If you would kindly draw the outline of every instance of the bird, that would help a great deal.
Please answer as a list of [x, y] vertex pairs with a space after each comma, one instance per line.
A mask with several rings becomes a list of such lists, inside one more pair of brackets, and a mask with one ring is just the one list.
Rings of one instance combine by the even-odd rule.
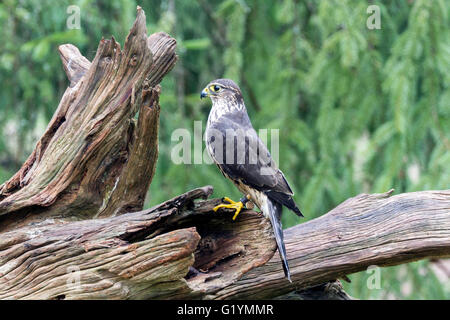
[[231, 79], [218, 79], [210, 82], [202, 91], [200, 95], [201, 99], [209, 97], [213, 103], [209, 114], [205, 131], [205, 138], [206, 148], [211, 158], [225, 177], [232, 181], [244, 196], [237, 203], [225, 196], [222, 202], [227, 202], [214, 207], [214, 213], [223, 208], [234, 209], [235, 213], [232, 219], [235, 220], [248, 201], [254, 203], [262, 212], [264, 216], [270, 220], [285, 276], [292, 283], [291, 277], [286, 255], [281, 218], [283, 205], [300, 217], [304, 216], [292, 198], [294, 194], [283, 173], [273, 160], [266, 146], [262, 141], [253, 127], [248, 115], [240, 87]]

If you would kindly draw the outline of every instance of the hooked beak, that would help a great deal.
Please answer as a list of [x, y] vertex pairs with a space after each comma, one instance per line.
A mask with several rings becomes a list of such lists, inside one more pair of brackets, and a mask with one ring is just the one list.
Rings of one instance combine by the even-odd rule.
[[202, 99], [209, 96], [209, 90], [210, 89], [207, 88], [203, 89], [203, 90], [200, 95], [201, 100]]

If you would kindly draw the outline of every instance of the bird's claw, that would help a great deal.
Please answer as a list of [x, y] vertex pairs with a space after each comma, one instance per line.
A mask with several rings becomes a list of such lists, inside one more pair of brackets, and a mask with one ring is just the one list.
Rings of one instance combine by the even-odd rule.
[[238, 202], [236, 202], [227, 197], [225, 197], [221, 200], [228, 202], [230, 204], [221, 204], [213, 208], [213, 211], [216, 212], [221, 208], [234, 209], [235, 209], [235, 213], [232, 219], [234, 221], [244, 206], [244, 203], [240, 201]]

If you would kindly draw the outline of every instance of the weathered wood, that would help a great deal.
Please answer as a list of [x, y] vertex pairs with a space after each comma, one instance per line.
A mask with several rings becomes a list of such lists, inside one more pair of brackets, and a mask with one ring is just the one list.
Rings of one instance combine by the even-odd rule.
[[450, 257], [450, 190], [407, 193], [391, 196], [392, 191], [382, 194], [362, 194], [347, 200], [323, 216], [285, 230], [286, 249], [292, 276], [292, 285], [285, 280], [278, 255], [276, 255], [264, 266], [251, 270], [237, 282], [215, 293], [211, 298], [218, 299], [273, 298], [293, 291], [307, 288], [339, 278], [345, 275], [365, 270], [371, 265], [388, 266], [405, 263], [425, 258], [442, 257]]
[[[431, 191], [410, 193], [389, 197], [389, 193], [372, 195], [363, 194], [348, 200], [324, 216], [286, 230], [285, 238], [293, 284], [289, 283], [284, 277], [278, 255], [273, 256], [276, 249], [269, 222], [256, 212], [245, 210], [234, 223], [231, 212], [213, 213], [212, 208], [219, 203], [219, 199], [193, 202], [197, 198], [207, 198], [212, 192], [212, 187], [204, 187], [187, 193], [148, 210], [121, 215], [116, 217], [58, 224], [55, 220], [14, 230], [0, 235], [0, 298], [82, 299], [86, 298], [111, 299], [183, 298], [194, 299], [271, 298], [349, 298], [333, 280], [347, 274], [363, 270], [371, 265], [385, 266], [403, 263], [427, 257], [444, 257], [450, 254], [450, 191]], [[190, 266], [200, 271], [189, 272]]]
[[335, 280], [306, 289], [299, 291], [294, 291], [284, 295], [274, 298], [276, 300], [354, 300], [354, 298], [350, 296], [344, 291], [341, 283], [339, 280]]
[[[194, 199], [208, 197], [212, 192], [212, 186], [194, 190], [153, 208], [109, 218], [59, 223], [49, 222], [20, 228], [0, 235], [0, 299], [126, 299], [177, 298], [185, 297], [198, 298], [231, 284], [252, 268], [262, 265], [271, 258], [276, 249], [271, 233], [270, 223], [255, 212], [247, 212], [236, 223], [231, 219], [232, 213], [216, 214], [212, 210], [219, 200], [194, 203]], [[201, 272], [187, 275], [190, 267], [194, 267]]]
[[[123, 51], [114, 39], [101, 40], [95, 57], [91, 64], [73, 45], [61, 45], [59, 50], [63, 65], [70, 82], [51, 121], [30, 157], [14, 176], [0, 187], [0, 230], [7, 230], [51, 217], [78, 219], [113, 215], [142, 209], [146, 194], [154, 173], [158, 151], [159, 95], [160, 89], [158, 84], [174, 65], [177, 59], [175, 52], [176, 41], [162, 32], [147, 37], [145, 15], [142, 9], [138, 8], [137, 18], [126, 39]], [[139, 118], [137, 122], [133, 119], [139, 110]]]

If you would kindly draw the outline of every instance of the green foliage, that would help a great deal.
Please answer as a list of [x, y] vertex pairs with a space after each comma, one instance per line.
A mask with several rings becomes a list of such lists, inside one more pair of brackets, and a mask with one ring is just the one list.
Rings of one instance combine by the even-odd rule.
[[355, 297], [362, 299], [412, 299], [416, 300], [429, 299], [448, 299], [450, 288], [450, 283], [442, 279], [438, 279], [430, 264], [426, 261], [420, 261], [407, 265], [403, 265], [392, 267], [388, 267], [379, 269], [379, 287], [374, 286], [376, 283], [375, 273], [370, 269], [366, 272], [362, 272], [351, 276], [351, 283], [347, 283], [343, 281], [344, 290]]
[[[206, 1], [153, 0], [138, 4], [146, 10], [149, 32], [165, 31], [176, 37], [180, 59], [175, 69], [162, 81], [160, 154], [155, 178], [150, 189], [147, 206], [151, 206], [192, 188], [208, 184], [214, 185], [216, 197], [228, 196], [241, 197], [234, 186], [222, 176], [215, 166], [206, 164], [176, 165], [171, 162], [171, 150], [178, 141], [171, 141], [172, 132], [179, 127], [193, 132], [194, 120], [206, 122], [211, 103], [198, 99], [201, 90], [212, 78], [229, 77], [240, 83], [254, 128], [280, 129], [280, 154], [279, 165], [290, 181], [306, 220], [320, 216], [346, 199], [362, 192], [383, 192], [395, 187], [396, 193], [430, 189], [445, 189], [450, 187], [450, 15], [450, 4], [444, 0], [388, 1], [369, 1], [381, 8], [381, 30], [369, 30], [366, 26], [368, 1], [333, 0], [319, 1], [284, 0], [275, 2], [252, 0]], [[26, 158], [51, 117], [67, 84], [56, 50], [61, 43], [74, 43], [90, 60], [94, 56], [99, 39], [113, 35], [122, 43], [134, 19], [136, 4], [132, 1], [56, 1], [4, 0], [0, 6], [0, 179], [6, 180]], [[430, 270], [428, 262], [424, 261], [403, 266], [382, 269], [382, 290], [367, 290], [367, 274], [363, 272], [352, 276], [352, 283], [345, 286], [350, 295], [361, 298], [450, 298], [448, 287], [441, 286]], [[81, 30], [69, 30], [66, 26], [68, 5], [78, 5], [81, 10]], [[285, 228], [303, 221], [287, 211], [282, 218]], [[410, 294], [400, 288], [406, 280], [413, 288]]]

